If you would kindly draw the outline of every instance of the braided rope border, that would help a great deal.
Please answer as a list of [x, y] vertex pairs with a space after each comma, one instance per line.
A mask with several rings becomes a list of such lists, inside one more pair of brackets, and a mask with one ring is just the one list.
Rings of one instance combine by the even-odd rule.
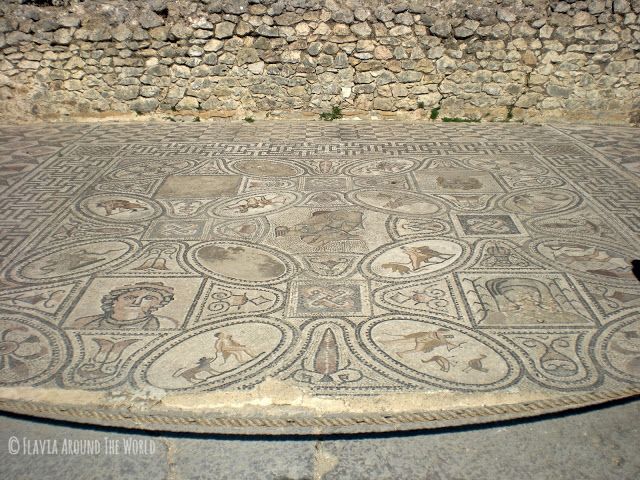
[[390, 430], [406, 430], [414, 428], [435, 428], [453, 425], [488, 422], [503, 419], [533, 416], [592, 405], [640, 395], [640, 386], [622, 390], [597, 392], [510, 404], [462, 408], [429, 412], [415, 412], [384, 414], [337, 414], [325, 416], [265, 417], [244, 417], [218, 416], [214, 413], [208, 413], [198, 416], [184, 412], [152, 412], [144, 413], [119, 409], [88, 408], [66, 405], [57, 405], [19, 400], [0, 400], [0, 410], [32, 416], [110, 426], [155, 430], [216, 433], [259, 433], [263, 434], [302, 433], [321, 433], [360, 432]]

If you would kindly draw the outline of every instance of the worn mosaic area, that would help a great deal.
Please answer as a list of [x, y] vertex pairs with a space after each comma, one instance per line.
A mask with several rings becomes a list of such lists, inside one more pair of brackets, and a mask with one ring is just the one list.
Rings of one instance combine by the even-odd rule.
[[[640, 393], [640, 284], [631, 273], [630, 260], [639, 257], [640, 184], [636, 175], [588, 143], [600, 127], [582, 127], [574, 138], [570, 129], [506, 125], [440, 125], [344, 122], [264, 123], [227, 123], [188, 125], [140, 124], [76, 125], [1, 131], [1, 173], [0, 408], [27, 413], [107, 424], [208, 431], [313, 429], [335, 431], [357, 424], [359, 430], [405, 428], [541, 413]], [[629, 154], [637, 154], [640, 142], [628, 137]]]

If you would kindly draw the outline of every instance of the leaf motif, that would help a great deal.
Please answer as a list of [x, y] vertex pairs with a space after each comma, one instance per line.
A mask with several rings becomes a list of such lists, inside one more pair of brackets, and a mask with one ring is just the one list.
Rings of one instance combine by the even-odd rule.
[[324, 375], [332, 375], [338, 371], [338, 348], [335, 335], [331, 329], [327, 328], [324, 333], [315, 355], [314, 364], [314, 369], [315, 371]]

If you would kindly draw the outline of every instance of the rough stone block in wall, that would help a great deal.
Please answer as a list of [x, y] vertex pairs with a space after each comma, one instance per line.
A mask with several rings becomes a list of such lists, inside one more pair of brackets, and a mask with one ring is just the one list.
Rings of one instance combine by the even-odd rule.
[[49, 118], [115, 112], [154, 114], [179, 113], [246, 116], [274, 111], [322, 112], [338, 106], [345, 110], [375, 110], [385, 112], [427, 111], [440, 106], [442, 116], [499, 119], [508, 115], [523, 119], [548, 119], [561, 118], [621, 121], [640, 117], [640, 0], [545, 1], [531, 0], [454, 2], [446, 0], [84, 0], [46, 0], [24, 4], [21, 0], [0, 1], [0, 114], [6, 119], [26, 119], [34, 115]]

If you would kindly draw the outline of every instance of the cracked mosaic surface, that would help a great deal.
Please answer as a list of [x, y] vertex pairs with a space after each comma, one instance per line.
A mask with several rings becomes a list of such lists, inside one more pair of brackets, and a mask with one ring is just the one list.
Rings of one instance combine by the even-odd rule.
[[[144, 124], [63, 125], [1, 129], [0, 362], [0, 407], [26, 412], [28, 406], [8, 402], [18, 387], [34, 387], [41, 392], [67, 390], [101, 399], [101, 409], [115, 408], [123, 395], [144, 411], [163, 412], [163, 402], [177, 394], [193, 400], [227, 392], [247, 401], [260, 400], [260, 385], [274, 383], [312, 400], [357, 399], [373, 402], [373, 413], [384, 413], [401, 395], [407, 412], [414, 397], [424, 411], [424, 400], [443, 393], [469, 407], [573, 397], [563, 408], [638, 393], [640, 382], [640, 284], [631, 273], [630, 260], [639, 257], [640, 187], [633, 164], [619, 159], [637, 154], [640, 143], [624, 129], [612, 130], [617, 155], [598, 127], [544, 127], [509, 125], [437, 125], [385, 123], [258, 123], [251, 125], [228, 123], [188, 125]], [[295, 413], [301, 420], [323, 416], [319, 409], [300, 412], [286, 403], [278, 418]], [[348, 423], [352, 406], [338, 412]], [[402, 428], [402, 417], [384, 428]], [[434, 402], [435, 417], [446, 407]], [[467, 423], [481, 416], [469, 410]], [[535, 413], [558, 408], [541, 405]], [[42, 404], [56, 407], [53, 396]]]

